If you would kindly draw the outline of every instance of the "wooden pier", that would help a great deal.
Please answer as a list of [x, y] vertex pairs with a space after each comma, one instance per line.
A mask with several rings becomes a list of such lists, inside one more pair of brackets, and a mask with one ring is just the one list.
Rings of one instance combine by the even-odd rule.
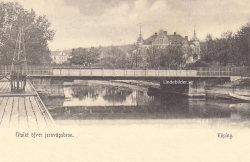
[[44, 128], [55, 127], [54, 121], [50, 114], [41, 100], [38, 94], [30, 82], [27, 82], [25, 92], [21, 93], [11, 93], [11, 89], [10, 82], [6, 80], [1, 80], [0, 83], [0, 127], [9, 128]]

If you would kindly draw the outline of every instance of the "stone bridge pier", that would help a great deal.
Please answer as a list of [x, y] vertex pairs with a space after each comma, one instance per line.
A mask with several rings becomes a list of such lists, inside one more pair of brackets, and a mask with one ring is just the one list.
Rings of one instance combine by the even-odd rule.
[[160, 81], [160, 87], [162, 92], [167, 93], [171, 93], [176, 94], [193, 97], [204, 97], [206, 94], [205, 87], [208, 85], [218, 84], [226, 81], [228, 80], [217, 78], [218, 79], [211, 78], [213, 79], [198, 79], [200, 78], [193, 79], [189, 78], [191, 79], [171, 78], [173, 79], [161, 80]]

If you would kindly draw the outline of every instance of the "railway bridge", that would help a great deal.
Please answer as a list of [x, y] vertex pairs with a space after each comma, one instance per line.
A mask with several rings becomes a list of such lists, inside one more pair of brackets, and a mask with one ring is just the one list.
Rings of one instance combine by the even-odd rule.
[[[156, 80], [160, 82], [160, 86], [161, 90], [168, 91], [175, 93], [178, 93], [190, 96], [200, 96], [205, 95], [205, 88], [206, 83], [212, 80], [218, 80], [224, 82], [229, 81], [231, 76], [238, 75], [249, 75], [248, 68], [210, 68], [206, 67], [192, 68], [179, 69], [173, 68], [157, 68], [153, 69], [145, 68], [138, 68], [134, 69], [128, 68], [121, 69], [101, 68], [92, 68], [80, 66], [27, 66], [27, 76], [31, 81], [35, 81], [41, 83], [39, 84], [44, 84], [43, 82], [47, 82], [45, 84], [54, 84], [61, 85], [64, 81], [83, 80]], [[5, 75], [10, 72], [10, 66], [1, 66], [0, 74]]]

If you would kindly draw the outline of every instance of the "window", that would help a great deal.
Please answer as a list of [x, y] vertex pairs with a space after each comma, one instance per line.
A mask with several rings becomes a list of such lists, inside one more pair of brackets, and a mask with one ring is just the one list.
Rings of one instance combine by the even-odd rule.
[[160, 39], [160, 43], [158, 44], [163, 44], [163, 39]]
[[56, 60], [56, 57], [54, 57], [54, 60]]

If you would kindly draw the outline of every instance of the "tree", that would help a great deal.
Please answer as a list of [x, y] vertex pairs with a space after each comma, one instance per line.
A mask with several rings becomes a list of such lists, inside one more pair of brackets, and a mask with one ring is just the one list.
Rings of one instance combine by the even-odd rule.
[[133, 51], [131, 51], [131, 67], [136, 67], [140, 66], [140, 62], [141, 64], [143, 60], [142, 53], [142, 49], [140, 49], [136, 46], [135, 46]]
[[169, 45], [167, 49], [167, 52], [170, 58], [171, 62], [171, 66], [180, 66], [184, 64], [185, 62], [185, 60], [183, 52], [181, 46], [177, 46]]
[[90, 49], [82, 48], [72, 49], [71, 53], [71, 57], [72, 56], [70, 60], [72, 64], [78, 65], [93, 64], [98, 62], [99, 60], [100, 53], [99, 52], [97, 48], [91, 47]]
[[244, 26], [236, 33], [235, 38], [235, 43], [237, 46], [238, 47], [236, 53], [241, 63], [239, 64], [246, 65], [250, 65], [250, 45], [249, 47], [250, 41], [250, 24], [248, 24]]
[[154, 46], [147, 48], [146, 51], [148, 56], [147, 59], [148, 65], [151, 67], [159, 67], [160, 65], [160, 58], [162, 51], [158, 48]]
[[150, 67], [157, 67], [179, 66], [183, 65], [185, 62], [184, 54], [183, 53], [182, 46], [169, 45], [169, 46], [163, 48], [154, 46], [147, 49], [148, 58], [147, 61]]
[[55, 33], [55, 31], [50, 29], [50, 22], [46, 18], [46, 16], [37, 16], [34, 10], [29, 11], [24, 9], [19, 3], [15, 2], [0, 2], [0, 57], [1, 55], [0, 62], [2, 64], [9, 64], [12, 62], [12, 58], [14, 53], [17, 35], [19, 28], [23, 27], [24, 35], [24, 41], [26, 49], [26, 55], [28, 64], [39, 64], [51, 61], [50, 55], [50, 51], [48, 47], [48, 41], [52, 41]]
[[226, 66], [230, 60], [230, 57], [234, 54], [233, 51], [232, 47], [233, 41], [233, 36], [231, 31], [230, 31], [223, 33], [221, 38], [216, 40], [217, 42], [217, 46], [216, 59], [220, 64], [220, 66], [223, 62], [223, 66]]
[[102, 59], [101, 58], [100, 66], [104, 67], [113, 68], [123, 68], [130, 67], [131, 65], [131, 59], [127, 56], [126, 55], [121, 49], [115, 46], [110, 46], [108, 50], [105, 53]]
[[250, 45], [249, 47], [250, 41], [250, 24], [247, 24], [234, 34], [230, 31], [228, 31], [224, 33], [222, 33], [221, 38], [218, 38], [214, 40], [212, 39], [211, 35], [208, 35], [206, 41], [201, 43], [202, 62], [203, 61], [204, 61], [208, 63], [217, 62], [221, 65], [226, 66], [230, 63], [234, 65], [240, 66], [241, 65], [245, 66], [250, 65]]
[[205, 61], [207, 63], [213, 63], [211, 62], [215, 61], [215, 49], [214, 51], [215, 46], [215, 42], [210, 34], [209, 33], [206, 37], [205, 42], [201, 42], [201, 53], [202, 55], [201, 60]]
[[169, 50], [169, 48], [165, 48], [163, 49], [162, 49], [159, 51], [160, 55], [159, 59], [160, 63], [160, 66], [164, 67], [168, 67], [171, 66], [171, 61], [172, 63], [171, 56], [171, 55], [168, 50]]

